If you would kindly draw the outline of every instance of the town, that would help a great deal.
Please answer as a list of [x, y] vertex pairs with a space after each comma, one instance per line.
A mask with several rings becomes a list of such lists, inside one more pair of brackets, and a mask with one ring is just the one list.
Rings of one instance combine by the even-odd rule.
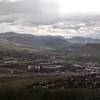
[[0, 73], [3, 74], [27, 74], [34, 73], [32, 74], [41, 73], [47, 73], [64, 74], [82, 75], [91, 74], [99, 74], [100, 70], [100, 64], [97, 62], [86, 62], [78, 61], [74, 62], [70, 60], [70, 61], [66, 59], [66, 55], [62, 53], [57, 53], [59, 54], [55, 53], [42, 54], [26, 53], [13, 53], [15, 54], [11, 53], [5, 54], [6, 53], [1, 53], [0, 64]]

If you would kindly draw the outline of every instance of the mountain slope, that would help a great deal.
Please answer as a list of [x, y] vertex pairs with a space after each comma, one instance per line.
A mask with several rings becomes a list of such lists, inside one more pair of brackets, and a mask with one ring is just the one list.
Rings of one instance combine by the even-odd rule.
[[[70, 44], [67, 40], [62, 37], [56, 36], [55, 37], [51, 36], [36, 36], [25, 34], [19, 34], [11, 32], [7, 32], [9, 33], [1, 33], [0, 36], [0, 42], [1, 40], [0, 44], [2, 45], [2, 41], [4, 44], [6, 41], [7, 46], [8, 44], [10, 48], [12, 45], [15, 46], [21, 46], [22, 48], [25, 47], [33, 49], [38, 49], [36, 48], [41, 49], [45, 49], [50, 50], [60, 48], [64, 45], [69, 44]], [[7, 47], [6, 44], [5, 46]]]
[[89, 43], [94, 44], [99, 44], [100, 42], [100, 40], [98, 39], [88, 38], [78, 37], [74, 37], [67, 40], [72, 43], [74, 43], [85, 44]]
[[[62, 37], [58, 36], [37, 36], [26, 34], [19, 34], [11, 32], [7, 32], [9, 33], [1, 33], [0, 36], [0, 51], [1, 49], [4, 50], [10, 50], [23, 51], [27, 50], [28, 51], [36, 51], [53, 50], [64, 50], [66, 52], [71, 52], [77, 54], [84, 54], [82, 53], [88, 54], [90, 53], [95, 55], [95, 53], [100, 54], [99, 52], [100, 50], [100, 40], [96, 39], [86, 38], [79, 38], [81, 37], [76, 38], [66, 39]], [[73, 43], [70, 43], [71, 42]]]

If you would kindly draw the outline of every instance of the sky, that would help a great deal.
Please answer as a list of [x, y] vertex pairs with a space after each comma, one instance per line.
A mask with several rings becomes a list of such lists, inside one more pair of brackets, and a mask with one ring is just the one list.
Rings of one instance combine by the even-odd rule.
[[0, 0], [0, 33], [4, 32], [8, 32], [12, 31], [14, 32], [31, 34], [36, 35], [51, 35], [55, 36], [58, 35], [63, 36], [67, 38], [75, 36], [90, 37], [94, 38], [98, 38], [100, 35], [99, 36], [100, 30], [100, 4], [100, 0]]

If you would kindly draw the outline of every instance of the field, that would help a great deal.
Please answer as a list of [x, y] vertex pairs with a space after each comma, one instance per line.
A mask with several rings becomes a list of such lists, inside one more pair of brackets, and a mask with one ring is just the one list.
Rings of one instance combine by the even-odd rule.
[[66, 89], [60, 88], [55, 89], [57, 88], [52, 89], [51, 87], [51, 89], [39, 87], [34, 89], [32, 84], [44, 82], [49, 81], [51, 82], [52, 81], [60, 80], [65, 79], [69, 77], [72, 77], [72, 75], [70, 76], [62, 75], [58, 76], [60, 75], [54, 77], [54, 75], [47, 75], [49, 76], [44, 75], [40, 76], [41, 75], [35, 75], [28, 77], [30, 76], [25, 77], [21, 76], [18, 76], [14, 75], [16, 76], [2, 77], [0, 79], [0, 100], [99, 100], [100, 98], [98, 94], [99, 93], [99, 89], [82, 88], [70, 88]]
[[24, 88], [28, 86], [33, 84], [34, 83], [43, 81], [52, 80], [63, 79], [67, 77], [65, 76], [69, 77], [67, 76], [74, 76], [72, 75], [76, 76], [73, 74], [61, 74], [63, 75], [59, 74], [61, 75], [57, 74], [59, 75], [55, 75], [52, 73], [53, 74], [49, 74], [43, 73], [45, 74], [41, 73], [43, 74], [39, 73], [37, 74], [21, 74], [23, 75], [17, 74], [12, 74], [14, 75], [8, 74], [1, 74], [0, 77], [0, 89], [5, 88]]

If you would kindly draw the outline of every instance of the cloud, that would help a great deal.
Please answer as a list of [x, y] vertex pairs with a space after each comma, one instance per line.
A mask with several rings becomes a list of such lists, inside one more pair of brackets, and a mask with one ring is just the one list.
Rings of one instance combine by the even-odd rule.
[[[94, 12], [97, 9], [99, 14], [99, 11], [100, 9], [98, 9], [97, 8], [98, 8], [99, 3], [97, 1], [95, 4], [94, 0], [92, 1], [94, 2], [90, 3], [90, 0], [86, 0], [81, 2], [81, 0], [77, 0], [72, 3], [72, 0], [71, 1], [67, 0], [0, 0], [0, 32], [12, 31], [22, 33], [30, 33], [36, 35], [58, 35], [66, 37], [79, 36], [87, 37], [91, 37], [96, 36], [94, 37], [99, 38], [97, 37], [100, 32], [100, 24], [99, 19], [100, 21], [100, 15], [98, 14], [83, 15], [81, 14], [77, 15], [70, 15], [69, 11], [70, 12], [80, 10], [79, 12], [86, 12], [86, 10], [89, 12], [90, 10]], [[65, 13], [58, 12], [61, 10], [65, 11], [63, 12]], [[94, 7], [91, 10], [91, 8], [93, 5], [94, 4]], [[85, 8], [85, 4], [87, 1], [86, 7], [87, 8]], [[91, 4], [90, 8], [87, 7], [89, 7], [89, 3]], [[98, 3], [97, 7], [95, 7], [95, 5]], [[75, 2], [78, 1], [80, 2]], [[85, 10], [83, 9], [87, 9]], [[80, 4], [77, 4], [78, 3]], [[83, 10], [85, 11], [82, 11]]]
[[9, 32], [11, 31], [19, 33], [24, 33], [36, 35], [46, 35], [59, 36], [57, 35], [62, 36], [67, 38], [77, 36], [85, 37], [98, 38], [100, 38], [97, 36], [100, 36], [100, 23], [99, 18], [98, 20], [94, 20], [82, 21], [71, 21], [73, 20], [62, 21], [57, 23], [45, 25], [44, 24], [40, 25], [41, 24], [37, 25], [35, 23], [35, 25], [27, 21], [23, 20], [17, 20], [12, 23], [1, 23], [0, 26], [0, 32]]
[[22, 0], [0, 0], [0, 2], [9, 3], [20, 2]]
[[15, 20], [22, 19], [31, 21], [35, 23], [39, 23], [40, 24], [44, 22], [44, 24], [47, 23], [51, 23], [56, 19], [58, 18], [58, 11], [57, 11], [58, 9], [55, 3], [51, 2], [52, 1], [46, 2], [44, 1], [46, 0], [2, 0], [0, 3], [0, 16], [3, 16], [0, 19], [1, 22], [3, 20], [5, 22], [12, 20]]

